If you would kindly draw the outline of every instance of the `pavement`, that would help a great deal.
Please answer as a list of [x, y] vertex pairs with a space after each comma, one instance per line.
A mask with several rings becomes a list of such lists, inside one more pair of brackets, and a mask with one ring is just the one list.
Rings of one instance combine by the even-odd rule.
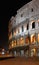
[[9, 55], [0, 55], [0, 60], [6, 60], [7, 59], [14, 58], [14, 56], [7, 54]]
[[39, 65], [39, 58], [32, 58], [20, 57], [16, 57], [14, 58], [10, 58], [5, 60], [5, 59], [0, 61], [0, 65]]
[[11, 57], [11, 55], [1, 55], [0, 58], [9, 57]]

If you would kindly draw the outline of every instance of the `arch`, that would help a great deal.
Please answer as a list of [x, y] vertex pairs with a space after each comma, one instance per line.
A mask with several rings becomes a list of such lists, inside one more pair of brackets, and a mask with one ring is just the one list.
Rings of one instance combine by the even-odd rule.
[[28, 36], [25, 38], [25, 42], [26, 44], [29, 43], [29, 37]]
[[37, 35], [33, 34], [31, 36], [31, 43], [35, 43], [36, 41], [36, 36]]
[[33, 22], [32, 25], [32, 29], [35, 28], [35, 22]]

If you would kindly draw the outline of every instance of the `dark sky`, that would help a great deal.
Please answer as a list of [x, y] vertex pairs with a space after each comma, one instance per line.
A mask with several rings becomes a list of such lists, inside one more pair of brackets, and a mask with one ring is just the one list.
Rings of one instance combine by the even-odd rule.
[[9, 20], [13, 14], [14, 15], [15, 15], [17, 10], [22, 7], [22, 6], [32, 0], [12, 0], [14, 1], [8, 0], [10, 1], [6, 0], [1, 0], [0, 5], [0, 47], [6, 47], [8, 44], [8, 24]]

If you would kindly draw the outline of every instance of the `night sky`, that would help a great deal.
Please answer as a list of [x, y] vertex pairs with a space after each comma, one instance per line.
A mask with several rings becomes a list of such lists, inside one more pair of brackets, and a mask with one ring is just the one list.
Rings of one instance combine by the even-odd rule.
[[14, 1], [8, 0], [10, 1], [6, 0], [1, 0], [0, 5], [0, 47], [4, 48], [2, 47], [6, 48], [8, 45], [8, 23], [12, 15], [13, 17], [15, 15], [17, 10], [30, 1], [32, 0], [12, 0]]

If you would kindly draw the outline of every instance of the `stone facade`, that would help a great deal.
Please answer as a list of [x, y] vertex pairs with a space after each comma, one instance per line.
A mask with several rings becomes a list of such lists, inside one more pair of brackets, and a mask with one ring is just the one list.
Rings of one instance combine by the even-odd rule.
[[12, 16], [9, 22], [9, 34], [8, 32], [9, 40], [9, 48], [10, 52], [11, 52], [16, 56], [26, 56], [27, 57], [32, 56], [30, 57], [35, 56], [39, 56], [39, 0], [32, 0], [32, 1], [26, 4], [18, 10], [16, 16], [14, 17]]

